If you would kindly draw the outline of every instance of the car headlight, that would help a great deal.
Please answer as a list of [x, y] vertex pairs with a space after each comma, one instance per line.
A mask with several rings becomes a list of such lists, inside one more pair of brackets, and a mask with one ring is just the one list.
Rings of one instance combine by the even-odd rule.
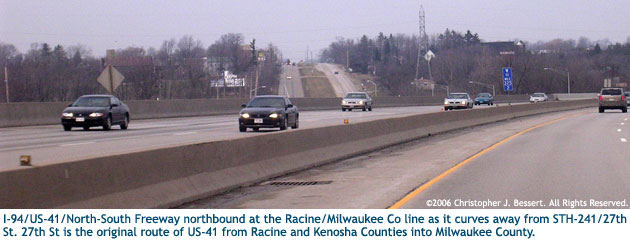
[[73, 117], [73, 113], [62, 113], [62, 117], [67, 118], [72, 118]]
[[462, 101], [462, 104], [466, 104], [466, 101]]
[[89, 114], [89, 117], [101, 117], [105, 114], [101, 113], [95, 113], [97, 112]]
[[273, 119], [278, 118], [278, 114], [277, 113], [273, 113], [268, 116], [271, 118], [275, 118]]
[[445, 105], [449, 104], [449, 103], [446, 99], [444, 102]]
[[364, 104], [364, 101], [359, 101], [359, 104]]
[[242, 119], [243, 118], [247, 118], [246, 119], [250, 117], [251, 116], [247, 113], [245, 113], [241, 114]]
[[347, 104], [347, 101], [346, 100], [342, 100], [342, 104]]

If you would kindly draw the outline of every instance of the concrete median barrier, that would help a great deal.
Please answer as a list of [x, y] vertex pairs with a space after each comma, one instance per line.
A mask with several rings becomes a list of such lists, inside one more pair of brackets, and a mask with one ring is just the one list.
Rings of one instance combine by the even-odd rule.
[[[214, 115], [233, 114], [237, 113], [240, 109], [241, 104], [247, 103], [249, 99], [184, 99], [180, 100], [164, 100], [160, 101], [150, 100], [130, 100], [124, 102], [130, 107], [132, 119], [147, 119], [181, 117], [207, 116]], [[63, 110], [70, 102], [44, 102], [42, 103], [18, 103], [0, 104], [0, 111], [3, 115], [0, 118], [0, 127], [9, 127], [35, 125], [60, 124], [60, 115]], [[406, 96], [408, 97], [374, 97], [374, 107], [392, 107], [426, 105], [439, 105], [443, 102], [443, 97], [420, 96], [422, 97]], [[326, 110], [336, 109], [340, 108], [341, 98], [295, 98], [291, 99], [301, 111]], [[513, 95], [511, 98], [512, 102], [527, 101], [528, 97], [525, 95]], [[505, 98], [501, 96], [497, 96], [497, 102], [502, 102]]]
[[553, 102], [511, 106], [507, 105], [489, 109], [479, 109], [433, 113], [344, 125], [307, 129], [301, 129], [242, 138], [180, 146], [83, 160], [39, 167], [30, 167], [0, 173], [0, 184], [4, 187], [0, 191], [0, 208], [161, 208], [173, 206], [299, 170], [368, 152], [438, 133], [530, 115], [595, 106], [596, 102], [591, 99], [577, 101]]

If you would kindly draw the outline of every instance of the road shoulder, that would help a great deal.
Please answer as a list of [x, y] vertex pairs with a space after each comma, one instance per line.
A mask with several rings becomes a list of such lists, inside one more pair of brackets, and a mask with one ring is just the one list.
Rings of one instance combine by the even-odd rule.
[[[185, 208], [387, 208], [420, 185], [426, 182], [469, 157], [503, 139], [535, 125], [584, 111], [584, 109], [534, 116], [464, 129], [426, 138], [381, 150], [372, 153], [303, 171], [217, 196], [197, 201], [183, 206]], [[285, 185], [273, 185], [273, 182], [280, 182]], [[320, 182], [320, 184], [309, 184], [303, 182]]]

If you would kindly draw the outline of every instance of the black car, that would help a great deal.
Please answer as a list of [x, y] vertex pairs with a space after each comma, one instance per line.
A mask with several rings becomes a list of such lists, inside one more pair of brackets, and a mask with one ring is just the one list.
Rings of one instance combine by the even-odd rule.
[[117, 97], [110, 95], [85, 95], [80, 97], [73, 103], [63, 110], [61, 119], [61, 123], [65, 131], [70, 131], [74, 127], [81, 127], [85, 130], [95, 126], [102, 126], [104, 130], [110, 130], [113, 125], [120, 125], [120, 129], [127, 129], [130, 121], [130, 112], [128, 106], [121, 101]]
[[239, 132], [245, 132], [249, 127], [256, 131], [260, 128], [280, 128], [280, 130], [285, 130], [290, 126], [294, 129], [299, 128], [299, 115], [298, 108], [292, 104], [288, 98], [282, 96], [268, 95], [263, 96], [257, 96], [250, 100], [247, 105], [243, 104], [242, 109], [239, 114]]

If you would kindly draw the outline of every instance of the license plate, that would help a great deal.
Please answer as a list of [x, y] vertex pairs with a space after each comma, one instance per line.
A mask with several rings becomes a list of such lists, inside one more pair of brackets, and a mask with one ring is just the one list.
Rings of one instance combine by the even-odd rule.
[[607, 100], [609, 101], [615, 101], [615, 99], [614, 98], [610, 98], [610, 99]]
[[263, 123], [263, 119], [254, 119], [254, 123], [259, 124]]
[[77, 123], [78, 122], [84, 122], [85, 120], [85, 118], [81, 117], [79, 117], [75, 119]]

